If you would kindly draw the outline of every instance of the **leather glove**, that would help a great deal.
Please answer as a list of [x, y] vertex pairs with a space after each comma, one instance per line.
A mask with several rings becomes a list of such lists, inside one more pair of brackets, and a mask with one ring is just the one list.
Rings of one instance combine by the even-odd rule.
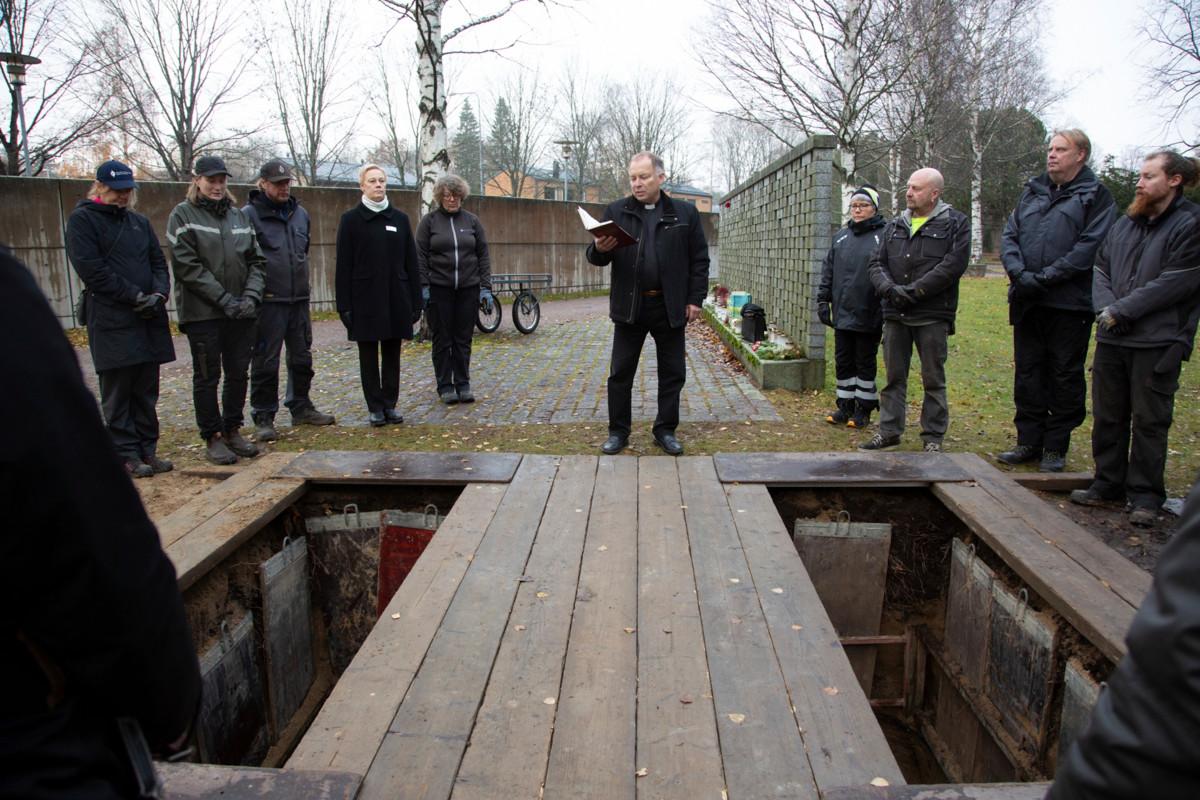
[[226, 293], [218, 300], [218, 304], [224, 314], [231, 319], [237, 319], [240, 311], [240, 298], [235, 297], [230, 294]]
[[431, 304], [431, 292], [429, 286], [423, 286], [421, 289], [421, 296], [423, 304], [427, 307]]
[[894, 285], [889, 288], [887, 297], [890, 303], [897, 309], [902, 310], [907, 308], [915, 304], [916, 299], [911, 291], [902, 286]]
[[147, 319], [153, 319], [158, 313], [162, 304], [165, 303], [165, 296], [156, 293], [147, 295], [139, 293], [138, 297], [138, 301], [133, 310], [142, 318]]
[[1129, 321], [1124, 319], [1110, 310], [1110, 306], [1102, 309], [1096, 320], [1098, 325], [1103, 329], [1115, 335], [1123, 335], [1129, 332], [1131, 327]]
[[1042, 282], [1038, 274], [1027, 271], [1022, 271], [1018, 277], [1016, 283], [1018, 296], [1029, 298], [1038, 297], [1046, 292], [1046, 287]]
[[490, 314], [492, 313], [494, 306], [494, 297], [491, 291], [486, 288], [480, 288], [480, 301], [485, 313]]
[[833, 322], [830, 303], [823, 301], [819, 301], [817, 305], [818, 318], [825, 326], [833, 327]]
[[241, 297], [238, 301], [238, 307], [237, 314], [233, 317], [236, 319], [254, 319], [257, 315], [257, 304], [252, 297]]
[[349, 332], [352, 327], [352, 311], [339, 311], [339, 316], [344, 326], [347, 330]]

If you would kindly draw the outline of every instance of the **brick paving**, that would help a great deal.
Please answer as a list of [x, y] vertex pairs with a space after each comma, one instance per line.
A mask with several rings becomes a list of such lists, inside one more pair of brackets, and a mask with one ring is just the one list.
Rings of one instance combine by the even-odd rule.
[[[476, 334], [473, 345], [472, 383], [477, 399], [476, 404], [447, 406], [437, 400], [428, 343], [405, 343], [401, 361], [401, 395], [398, 406], [407, 424], [483, 424], [506, 425], [526, 423], [607, 423], [606, 382], [611, 346], [611, 324], [597, 303], [587, 313], [557, 320], [549, 302], [541, 324], [535, 333], [526, 336], [514, 331], [509, 320], [494, 334]], [[700, 346], [700, 340], [689, 333], [687, 344], [687, 380], [681, 400], [681, 422], [779, 421], [778, 413], [745, 374], [739, 374], [715, 360]], [[319, 322], [314, 324], [314, 365], [316, 373], [311, 395], [316, 407], [335, 415], [340, 425], [366, 426], [366, 410], [360, 387], [356, 345], [344, 340], [344, 331], [338, 322]], [[179, 360], [163, 367], [159, 408], [160, 422], [165, 427], [193, 427], [190, 362], [186, 338], [178, 337], [174, 342]], [[648, 337], [634, 388], [633, 411], [635, 423], [652, 422], [656, 409], [657, 375], [653, 341]], [[81, 363], [89, 383], [95, 392], [95, 377], [87, 352], [81, 352]], [[281, 408], [277, 423], [290, 424], [288, 412]]]

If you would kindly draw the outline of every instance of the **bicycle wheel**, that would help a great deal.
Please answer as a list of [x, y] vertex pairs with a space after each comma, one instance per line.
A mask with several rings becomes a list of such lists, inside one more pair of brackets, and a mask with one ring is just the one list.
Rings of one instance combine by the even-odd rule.
[[481, 301], [477, 309], [476, 325], [481, 332], [488, 333], [495, 332], [500, 326], [502, 319], [502, 310], [501, 305], [498, 299], [494, 298], [492, 304], [492, 310], [490, 314], [485, 311], [484, 305]]
[[523, 334], [532, 333], [537, 327], [540, 321], [540, 305], [538, 300], [531, 292], [523, 291], [516, 298], [513, 305], [513, 319], [515, 327]]

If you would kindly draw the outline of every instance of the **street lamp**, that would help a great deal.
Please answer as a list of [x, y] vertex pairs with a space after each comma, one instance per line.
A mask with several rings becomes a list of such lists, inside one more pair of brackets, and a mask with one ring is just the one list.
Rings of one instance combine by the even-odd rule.
[[31, 177], [32, 173], [28, 147], [28, 140], [22, 90], [26, 82], [25, 77], [26, 67], [42, 63], [40, 59], [32, 56], [11, 52], [0, 52], [0, 60], [5, 64], [15, 96], [15, 100], [18, 110], [21, 138], [21, 146], [25, 163], [24, 168], [25, 177]]
[[[580, 144], [577, 140], [555, 140], [553, 143], [561, 147], [564, 164], [569, 169], [570, 159], [574, 147]], [[565, 170], [563, 175], [564, 197], [564, 202], [569, 200], [568, 177]], [[579, 182], [580, 194], [582, 197], [582, 186], [580, 177]]]

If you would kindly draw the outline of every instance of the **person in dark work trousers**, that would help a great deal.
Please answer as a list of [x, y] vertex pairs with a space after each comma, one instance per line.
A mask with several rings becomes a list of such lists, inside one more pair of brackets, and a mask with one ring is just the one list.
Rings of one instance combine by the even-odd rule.
[[137, 721], [151, 750], [162, 758], [181, 750], [200, 703], [201, 677], [174, 570], [110, 439], [68, 340], [29, 271], [0, 246], [0, 371], [11, 390], [0, 392], [0, 416], [14, 423], [0, 440], [0, 501], [6, 513], [0, 529], [0, 777], [0, 797], [27, 800], [117, 800], [138, 796], [130, 760], [118, 731], [118, 718]]
[[80, 200], [67, 222], [67, 253], [73, 267], [85, 284], [84, 320], [87, 324], [89, 347], [98, 378], [103, 414], [114, 444], [128, 472], [137, 479], [172, 470], [173, 464], [157, 455], [159, 425], [156, 408], [159, 395], [160, 364], [176, 360], [166, 308], [170, 279], [165, 257], [148, 218], [131, 210], [136, 185], [131, 168], [119, 161], [101, 163], [87, 198]]
[[436, 208], [422, 218], [416, 231], [417, 251], [423, 298], [432, 339], [431, 352], [439, 398], [444, 404], [470, 403], [475, 401], [470, 378], [472, 335], [480, 303], [489, 309], [494, 300], [491, 290], [490, 256], [483, 226], [476, 215], [462, 208], [462, 203], [469, 193], [468, 184], [458, 175], [446, 174], [436, 181], [433, 192]]
[[834, 329], [836, 377], [836, 409], [825, 417], [826, 422], [864, 429], [869, 423], [870, 415], [879, 406], [876, 382], [878, 350], [882, 334], [882, 308], [868, 274], [869, 261], [881, 244], [884, 220], [877, 210], [878, 194], [872, 186], [865, 186], [855, 190], [850, 200], [850, 222], [834, 235], [833, 244], [824, 261], [817, 294], [818, 316], [822, 323]]
[[1029, 181], [1004, 229], [1000, 258], [1009, 277], [1009, 321], [1013, 328], [1016, 446], [996, 457], [1002, 462], [1014, 465], [1038, 460], [1041, 472], [1063, 471], [1072, 431], [1085, 420], [1087, 391], [1085, 367], [1094, 314], [1091, 294], [1092, 270], [1096, 254], [1117, 213], [1112, 196], [1089, 168], [1090, 140], [1081, 130], [1071, 129], [1056, 132], [1049, 142], [1045, 172]]
[[627, 445], [632, 423], [632, 386], [647, 333], [655, 340], [658, 365], [658, 408], [652, 434], [657, 445], [670, 455], [680, 455], [684, 451], [675, 434], [679, 419], [679, 398], [686, 379], [685, 325], [698, 317], [707, 288], [709, 265], [708, 247], [698, 211], [688, 203], [675, 201], [660, 190], [666, 174], [663, 160], [655, 154], [642, 151], [631, 158], [628, 171], [632, 195], [608, 205], [602, 219], [613, 220], [638, 240], [636, 244], [618, 247], [618, 238], [609, 236], [596, 239], [587, 249], [588, 262], [598, 266], [611, 265], [610, 316], [614, 323], [611, 366], [608, 381], [609, 436], [600, 448], [604, 454], [617, 454]]
[[368, 410], [368, 424], [376, 427], [404, 422], [402, 414], [396, 410], [399, 394], [401, 344], [404, 339], [413, 339], [413, 325], [420, 319], [422, 304], [416, 248], [409, 216], [388, 203], [386, 173], [376, 164], [366, 164], [359, 173], [362, 202], [342, 215], [337, 233], [336, 248], [336, 306], [350, 340], [357, 342], [362, 386]]
[[308, 213], [291, 193], [293, 176], [290, 167], [281, 160], [272, 159], [261, 166], [256, 190], [251, 191], [243, 211], [254, 226], [257, 239], [266, 261], [263, 303], [259, 310], [250, 380], [251, 411], [257, 441], [273, 441], [278, 437], [273, 422], [279, 406], [278, 390], [281, 349], [287, 344], [287, 382], [285, 404], [290, 409], [292, 425], [333, 425], [336, 418], [316, 409], [308, 396], [314, 375], [311, 347], [312, 328], [309, 304], [309, 269], [310, 219]]

